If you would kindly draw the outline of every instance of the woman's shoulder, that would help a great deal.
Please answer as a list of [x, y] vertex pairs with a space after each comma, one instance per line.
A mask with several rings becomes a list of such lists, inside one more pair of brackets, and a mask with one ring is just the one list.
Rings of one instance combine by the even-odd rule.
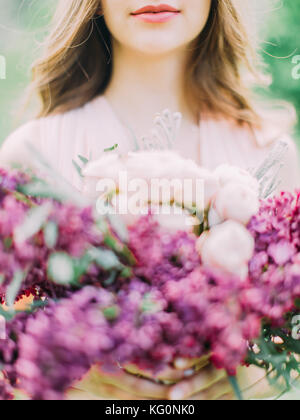
[[253, 130], [254, 138], [256, 145], [264, 151], [266, 157], [276, 149], [282, 153], [281, 162], [281, 168], [278, 174], [278, 180], [280, 183], [279, 190], [293, 190], [300, 187], [300, 169], [299, 152], [296, 141], [293, 138], [292, 131], [294, 119], [292, 111], [284, 109], [278, 111], [266, 112], [262, 114], [263, 122], [260, 129]]
[[39, 141], [40, 135], [40, 124], [39, 120], [31, 120], [14, 131], [4, 142], [1, 148], [0, 156], [0, 160], [1, 164], [18, 164], [27, 165], [29, 162], [29, 145], [37, 145]]
[[[281, 160], [281, 168], [278, 173], [278, 180], [280, 184], [279, 190], [293, 190], [300, 187], [300, 169], [299, 150], [296, 142], [293, 137], [291, 127], [284, 119], [280, 121], [280, 117], [277, 121], [274, 117], [265, 118], [260, 128], [244, 130], [240, 135], [247, 137], [249, 143], [250, 141], [256, 150], [257, 161], [257, 165], [263, 162], [271, 153], [275, 153], [275, 149], [280, 154], [277, 158]], [[248, 130], [248, 135], [246, 134]]]
[[[87, 114], [92, 104], [86, 104], [80, 108], [39, 118], [34, 119], [24, 124], [11, 133], [3, 143], [0, 153], [0, 160], [1, 164], [15, 164], [30, 165], [31, 161], [28, 151], [31, 145], [43, 154], [48, 156], [55, 155], [57, 156], [63, 144], [65, 148], [75, 142], [75, 138], [81, 135], [80, 129], [85, 123], [85, 114]], [[88, 120], [85, 124], [88, 125]]]
[[54, 114], [41, 118], [35, 119], [23, 125], [11, 134], [4, 142], [0, 151], [0, 162], [1, 166], [10, 166], [14, 164], [23, 167], [30, 167], [35, 170], [36, 168], [32, 153], [29, 146], [32, 146], [44, 157], [53, 168], [70, 180], [74, 178], [74, 169], [73, 160], [77, 160], [79, 155], [87, 157], [93, 156], [96, 158], [100, 152], [114, 144], [121, 134], [121, 127], [119, 131], [105, 99], [101, 95], [81, 107], [61, 113]]
[[299, 154], [296, 142], [293, 139], [290, 128], [286, 123], [277, 121], [268, 116], [263, 118], [263, 122], [260, 128], [254, 128], [248, 124], [238, 124], [237, 122], [223, 119], [217, 120], [212, 118], [208, 118], [202, 121], [201, 145], [202, 151], [202, 160], [204, 165], [212, 169], [220, 164], [224, 162], [247, 169], [252, 169], [259, 166], [279, 144], [284, 152], [282, 156], [282, 167], [278, 176], [281, 181], [280, 188], [288, 190], [294, 189], [300, 186], [300, 175]]

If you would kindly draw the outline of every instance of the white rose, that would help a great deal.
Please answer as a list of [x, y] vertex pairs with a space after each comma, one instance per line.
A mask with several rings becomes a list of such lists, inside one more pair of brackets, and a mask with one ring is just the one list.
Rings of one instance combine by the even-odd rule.
[[259, 211], [259, 197], [257, 192], [245, 185], [234, 182], [227, 184], [223, 187], [219, 191], [214, 202], [213, 208], [221, 220], [232, 220], [247, 225], [251, 218], [253, 216]]
[[176, 174], [180, 179], [180, 175], [184, 167], [186, 161], [176, 152], [167, 150], [163, 151], [145, 151], [128, 153], [126, 160], [126, 167], [130, 175], [130, 178], [141, 178], [149, 180], [157, 178], [175, 178]]
[[253, 237], [251, 235], [244, 226], [234, 221], [228, 221], [212, 228], [204, 240], [200, 237], [198, 250], [199, 248], [202, 259], [204, 265], [223, 270], [228, 273], [239, 276], [244, 279], [247, 275], [248, 271], [248, 264], [253, 255], [255, 246]]
[[190, 208], [196, 205], [198, 210], [203, 210], [208, 207], [211, 203], [217, 192], [219, 188], [218, 178], [211, 172], [204, 168], [200, 167], [196, 165], [195, 166], [191, 165], [190, 167], [186, 167], [184, 172], [181, 174], [184, 188], [179, 189], [175, 191], [174, 198], [177, 203], [183, 204], [186, 208]]
[[220, 186], [223, 187], [228, 184], [233, 182], [247, 186], [258, 194], [259, 194], [259, 184], [258, 180], [251, 175], [248, 171], [237, 167], [226, 164], [223, 164], [216, 168], [213, 174], [218, 178]]
[[89, 178], [94, 178], [101, 179], [106, 178], [116, 180], [118, 179], [118, 175], [120, 171], [125, 171], [126, 167], [122, 158], [116, 153], [109, 152], [105, 153], [98, 159], [90, 162], [83, 168], [82, 173], [84, 177]]
[[196, 219], [190, 216], [189, 213], [175, 206], [169, 206], [163, 205], [165, 206], [157, 206], [155, 210], [151, 205], [152, 211], [154, 210], [154, 219], [159, 223], [161, 227], [172, 233], [175, 233], [180, 230], [181, 231], [192, 232], [192, 229], [196, 223]]
[[[142, 199], [146, 202], [150, 201], [157, 204], [163, 203], [168, 204], [173, 201], [184, 204], [187, 207], [197, 206], [198, 210], [201, 211], [209, 205], [217, 192], [219, 184], [218, 179], [213, 173], [199, 166], [193, 161], [182, 158], [177, 152], [167, 150], [165, 151], [145, 151], [128, 153], [126, 156], [120, 156], [116, 153], [107, 153], [102, 155], [98, 160], [88, 163], [82, 172], [84, 177], [84, 185], [83, 189], [85, 194], [92, 198], [97, 197], [97, 185], [99, 180], [110, 180], [115, 183], [115, 188], [109, 186], [109, 190], [117, 190], [121, 193], [129, 193], [123, 188], [128, 188], [129, 185], [135, 189], [138, 180], [146, 182], [149, 187], [149, 200]], [[126, 182], [120, 179], [121, 174], [126, 174]], [[147, 184], [141, 189], [146, 191]], [[106, 191], [108, 188], [105, 183]]]

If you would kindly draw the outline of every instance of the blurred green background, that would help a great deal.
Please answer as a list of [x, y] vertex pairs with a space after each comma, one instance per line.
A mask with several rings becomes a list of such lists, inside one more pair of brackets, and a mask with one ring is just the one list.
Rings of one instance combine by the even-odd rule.
[[[0, 144], [9, 132], [22, 122], [20, 111], [20, 101], [30, 78], [30, 65], [38, 53], [56, 0], [0, 0], [0, 66], [4, 56], [6, 63], [6, 79], [1, 81], [1, 68], [0, 72]], [[260, 17], [264, 25], [264, 29], [261, 35], [263, 40], [262, 49], [262, 55], [273, 77], [273, 82], [267, 92], [268, 97], [282, 99], [292, 102], [295, 106], [300, 118], [300, 41], [299, 37], [300, 19], [300, 0], [275, 0], [274, 6], [265, 8]], [[300, 146], [300, 123], [295, 130], [295, 136]], [[299, 63], [299, 69], [295, 66]]]

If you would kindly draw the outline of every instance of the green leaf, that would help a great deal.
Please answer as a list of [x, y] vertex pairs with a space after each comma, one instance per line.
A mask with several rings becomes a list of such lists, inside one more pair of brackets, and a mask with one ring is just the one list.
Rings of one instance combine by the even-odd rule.
[[25, 242], [30, 238], [39, 232], [47, 220], [52, 210], [52, 203], [46, 203], [42, 205], [35, 207], [30, 210], [26, 216], [24, 221], [21, 225], [17, 226], [14, 232], [14, 239], [16, 243], [21, 244]]
[[[267, 373], [267, 377], [271, 385], [277, 387], [283, 392], [289, 391], [291, 389], [293, 382], [293, 372], [300, 374], [300, 362], [296, 359], [295, 354], [300, 354], [300, 344], [299, 340], [294, 340], [290, 334], [290, 330], [292, 314], [287, 316], [287, 322], [284, 328], [274, 328], [266, 324], [262, 330], [260, 338], [256, 340], [256, 346], [255, 351], [250, 349], [247, 361], [251, 364], [264, 369]], [[274, 341], [274, 339], [279, 337], [282, 341]]]
[[119, 146], [120, 145], [116, 144], [115, 145], [109, 148], [105, 149], [104, 148], [104, 152], [110, 152], [116, 150]]
[[116, 306], [113, 306], [106, 308], [103, 310], [103, 314], [107, 320], [115, 320], [119, 315], [119, 307], [115, 305]]
[[75, 160], [72, 160], [73, 165], [75, 168], [80, 177], [83, 178], [82, 169]]
[[109, 232], [109, 227], [107, 222], [104, 217], [96, 217], [95, 220], [96, 225], [100, 232], [104, 234], [108, 234]]
[[118, 275], [118, 272], [116, 271], [112, 271], [107, 279], [103, 282], [104, 286], [106, 286], [107, 287], [113, 285]]
[[6, 237], [5, 239], [4, 237], [3, 244], [5, 248], [5, 250], [10, 250], [13, 244], [13, 239], [10, 237]]
[[18, 295], [20, 291], [23, 281], [25, 277], [25, 273], [21, 271], [17, 271], [14, 275], [14, 276], [12, 281], [7, 288], [6, 295], [6, 303], [8, 307], [13, 307], [15, 303], [16, 298]]
[[49, 249], [53, 249], [56, 246], [58, 237], [58, 227], [56, 223], [52, 221], [50, 221], [45, 225], [44, 230], [44, 238], [46, 245]]
[[111, 249], [116, 253], [120, 255], [124, 258], [125, 258], [127, 262], [131, 265], [136, 265], [137, 262], [135, 257], [129, 248], [121, 242], [108, 231], [107, 231], [104, 237], [104, 244]]
[[143, 298], [142, 305], [141, 303], [141, 308], [142, 312], [149, 313], [155, 313], [160, 312], [163, 308], [161, 304], [153, 299], [151, 293], [146, 293]]
[[43, 309], [50, 303], [46, 300], [40, 300], [38, 301], [34, 301], [30, 306], [26, 308], [26, 313], [30, 314], [34, 312], [38, 309]]
[[78, 155], [78, 157], [84, 165], [87, 165], [89, 162], [90, 161], [86, 158], [80, 155]]
[[19, 186], [18, 189], [21, 193], [27, 196], [34, 197], [45, 198], [49, 198], [60, 201], [61, 199], [61, 194], [58, 193], [56, 189], [43, 181], [39, 180], [35, 180], [27, 184]]
[[110, 250], [105, 249], [101, 248], [93, 248], [88, 251], [88, 254], [92, 261], [93, 261], [102, 268], [106, 271], [115, 270], [119, 270], [123, 269], [123, 265], [115, 254], [115, 253]]
[[117, 215], [109, 214], [108, 217], [112, 230], [115, 232], [122, 242], [128, 243], [129, 239], [128, 235], [128, 231], [126, 225], [119, 215]]
[[4, 310], [1, 304], [0, 306], [0, 316], [2, 316], [7, 322], [11, 321], [14, 317], [16, 313], [14, 309], [12, 308], [7, 309], [9, 310]]
[[63, 252], [58, 252], [53, 254], [49, 257], [48, 264], [48, 275], [54, 283], [65, 286], [70, 285], [75, 279], [75, 273], [73, 261], [71, 257], [67, 254]]
[[127, 279], [132, 277], [133, 275], [133, 270], [129, 267], [125, 267], [120, 274], [121, 278]]
[[31, 143], [27, 143], [26, 146], [32, 157], [33, 161], [35, 161], [38, 166], [42, 168], [43, 172], [51, 181], [54, 186], [48, 186], [49, 190], [54, 194], [56, 193], [55, 198], [57, 195], [59, 201], [66, 202], [70, 202], [76, 205], [81, 208], [91, 205], [91, 200], [83, 195], [72, 186], [70, 184], [65, 178], [54, 169], [44, 157]]
[[78, 259], [73, 260], [75, 276], [75, 280], [79, 279], [81, 276], [87, 273], [89, 266], [91, 262], [91, 259], [87, 253], [82, 257]]

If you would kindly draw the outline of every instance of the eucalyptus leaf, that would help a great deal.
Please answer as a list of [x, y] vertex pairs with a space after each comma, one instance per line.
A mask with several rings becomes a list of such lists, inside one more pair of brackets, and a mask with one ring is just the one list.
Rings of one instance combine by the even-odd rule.
[[6, 295], [6, 303], [9, 308], [13, 307], [15, 303], [15, 301], [20, 291], [23, 282], [25, 277], [25, 272], [18, 270], [14, 275], [13, 279], [7, 288]]
[[43, 181], [39, 180], [35, 180], [27, 184], [19, 186], [18, 189], [19, 191], [27, 196], [33, 197], [44, 198], [48, 198], [53, 199], [59, 201], [63, 201], [64, 197], [63, 196], [55, 187], [50, 185]]
[[89, 159], [86, 158], [80, 155], [78, 155], [78, 157], [84, 165], [87, 165], [89, 163]]
[[81, 178], [83, 178], [82, 169], [75, 160], [72, 160], [73, 165], [75, 168], [78, 174]]
[[1, 316], [8, 322], [12, 320], [14, 318], [16, 313], [14, 309], [12, 308], [8, 308], [8, 310], [5, 310], [1, 304], [0, 307], [0, 316]]
[[44, 300], [34, 301], [26, 310], [26, 312], [30, 314], [34, 312], [38, 309], [42, 309], [46, 307], [49, 303], [46, 299]]
[[91, 200], [86, 197], [78, 192], [68, 181], [55, 170], [43, 156], [30, 142], [26, 144], [28, 150], [36, 164], [37, 167], [50, 179], [57, 196], [61, 198], [58, 199], [63, 202], [67, 202], [68, 201], [80, 207], [86, 207], [91, 205]]
[[75, 279], [75, 273], [74, 264], [72, 258], [67, 254], [63, 252], [53, 253], [49, 258], [48, 263], [48, 275], [53, 282], [60, 285], [66, 286], [71, 284]]
[[116, 253], [123, 256], [130, 265], [136, 265], [137, 261], [134, 255], [128, 247], [122, 243], [117, 239], [109, 232], [108, 231], [104, 237], [104, 241], [105, 245], [111, 249]]
[[75, 273], [75, 279], [79, 279], [82, 275], [86, 274], [88, 270], [88, 268], [91, 262], [91, 259], [87, 252], [87, 254], [86, 254], [80, 258], [73, 261]]
[[103, 282], [104, 286], [108, 286], [106, 287], [113, 285], [118, 275], [118, 272], [116, 271], [111, 271], [109, 277]]
[[50, 221], [45, 225], [44, 230], [44, 238], [46, 245], [49, 249], [53, 249], [56, 246], [58, 238], [58, 227], [56, 223], [52, 221]]
[[52, 210], [52, 203], [46, 203], [44, 204], [30, 209], [28, 213], [25, 218], [24, 222], [16, 227], [14, 231], [14, 239], [16, 243], [21, 244], [25, 242], [30, 238], [39, 232], [47, 220]]
[[123, 220], [119, 215], [109, 214], [108, 217], [108, 219], [113, 230], [115, 232], [122, 242], [128, 243], [129, 239], [128, 231], [126, 225]]
[[151, 293], [146, 293], [143, 298], [141, 305], [141, 308], [142, 312], [149, 313], [153, 313], [153, 314], [161, 311], [163, 308], [161, 304], [153, 299], [151, 295]]
[[115, 270], [119, 270], [123, 269], [123, 265], [115, 254], [110, 250], [105, 249], [101, 248], [93, 248], [88, 251], [88, 254], [92, 261], [93, 261], [102, 268], [106, 271]]

